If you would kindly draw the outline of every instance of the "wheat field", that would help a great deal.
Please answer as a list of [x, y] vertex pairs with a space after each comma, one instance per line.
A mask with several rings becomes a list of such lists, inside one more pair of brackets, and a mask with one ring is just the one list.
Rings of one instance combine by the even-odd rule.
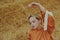
[[39, 16], [40, 12], [40, 11], [38, 7], [34, 8], [31, 8], [31, 9], [27, 7], [28, 4], [32, 2], [38, 2], [42, 4], [45, 8], [53, 12], [54, 17], [55, 21], [55, 29], [52, 35], [53, 35], [53, 39], [56, 40], [60, 40], [60, 0], [0, 0], [0, 40], [28, 40], [28, 32], [29, 32], [31, 28], [28, 22], [28, 16], [31, 14], [38, 14]]

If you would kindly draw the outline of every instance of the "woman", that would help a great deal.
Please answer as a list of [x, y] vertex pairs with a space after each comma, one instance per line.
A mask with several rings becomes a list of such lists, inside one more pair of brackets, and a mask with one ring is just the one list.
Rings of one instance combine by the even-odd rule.
[[[33, 15], [29, 16], [28, 21], [29, 19], [29, 22], [32, 27], [31, 31], [29, 33], [29, 38], [27, 39], [32, 40], [53, 40], [52, 36], [51, 35], [54, 29], [54, 19], [52, 13], [52, 12], [47, 11], [40, 3], [32, 2], [32, 3], [28, 5], [28, 7], [37, 6], [40, 8], [42, 17], [37, 17], [39, 16]], [[43, 24], [44, 22], [44, 26]]]

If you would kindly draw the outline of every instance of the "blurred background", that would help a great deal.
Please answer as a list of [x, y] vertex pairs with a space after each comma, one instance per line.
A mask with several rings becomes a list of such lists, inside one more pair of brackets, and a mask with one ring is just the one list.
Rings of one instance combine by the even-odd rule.
[[53, 39], [56, 40], [60, 40], [60, 0], [0, 0], [0, 40], [29, 40], [27, 39], [28, 37], [28, 32], [29, 32], [31, 28], [28, 22], [28, 18], [30, 14], [36, 14], [40, 15], [40, 11], [38, 7], [31, 8], [31, 9], [27, 7], [28, 4], [32, 2], [36, 2], [40, 3], [48, 10], [52, 11], [54, 16], [55, 22], [55, 29], [52, 35], [53, 35]]

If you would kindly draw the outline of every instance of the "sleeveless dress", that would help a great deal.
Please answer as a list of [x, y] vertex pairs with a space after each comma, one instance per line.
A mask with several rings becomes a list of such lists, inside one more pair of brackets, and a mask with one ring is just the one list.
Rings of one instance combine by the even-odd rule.
[[[54, 28], [55, 23], [54, 25], [54, 19], [52, 15], [53, 14], [49, 14], [48, 17], [47, 30], [44, 31], [44, 27], [43, 27], [40, 29], [31, 29], [31, 31], [29, 33], [29, 38], [27, 39], [32, 40], [53, 40], [52, 35], [51, 35], [55, 27]], [[44, 21], [45, 14], [42, 14], [42, 21]], [[46, 13], [51, 13], [52, 12], [46, 11]]]

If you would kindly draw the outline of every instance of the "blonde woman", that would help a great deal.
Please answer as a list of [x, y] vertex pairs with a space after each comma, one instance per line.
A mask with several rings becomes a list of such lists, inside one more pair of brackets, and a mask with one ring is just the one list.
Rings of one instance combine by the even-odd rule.
[[[42, 17], [39, 17], [35, 15], [30, 15], [28, 19], [31, 26], [32, 27], [30, 32], [29, 33], [29, 38], [27, 39], [32, 40], [53, 40], [52, 35], [51, 35], [54, 29], [54, 19], [52, 14], [53, 13], [49, 11], [44, 8], [40, 3], [33, 2], [29, 4], [28, 7], [30, 7], [30, 8], [34, 6], [38, 6], [40, 9]], [[42, 21], [44, 24], [45, 25], [42, 25]]]

